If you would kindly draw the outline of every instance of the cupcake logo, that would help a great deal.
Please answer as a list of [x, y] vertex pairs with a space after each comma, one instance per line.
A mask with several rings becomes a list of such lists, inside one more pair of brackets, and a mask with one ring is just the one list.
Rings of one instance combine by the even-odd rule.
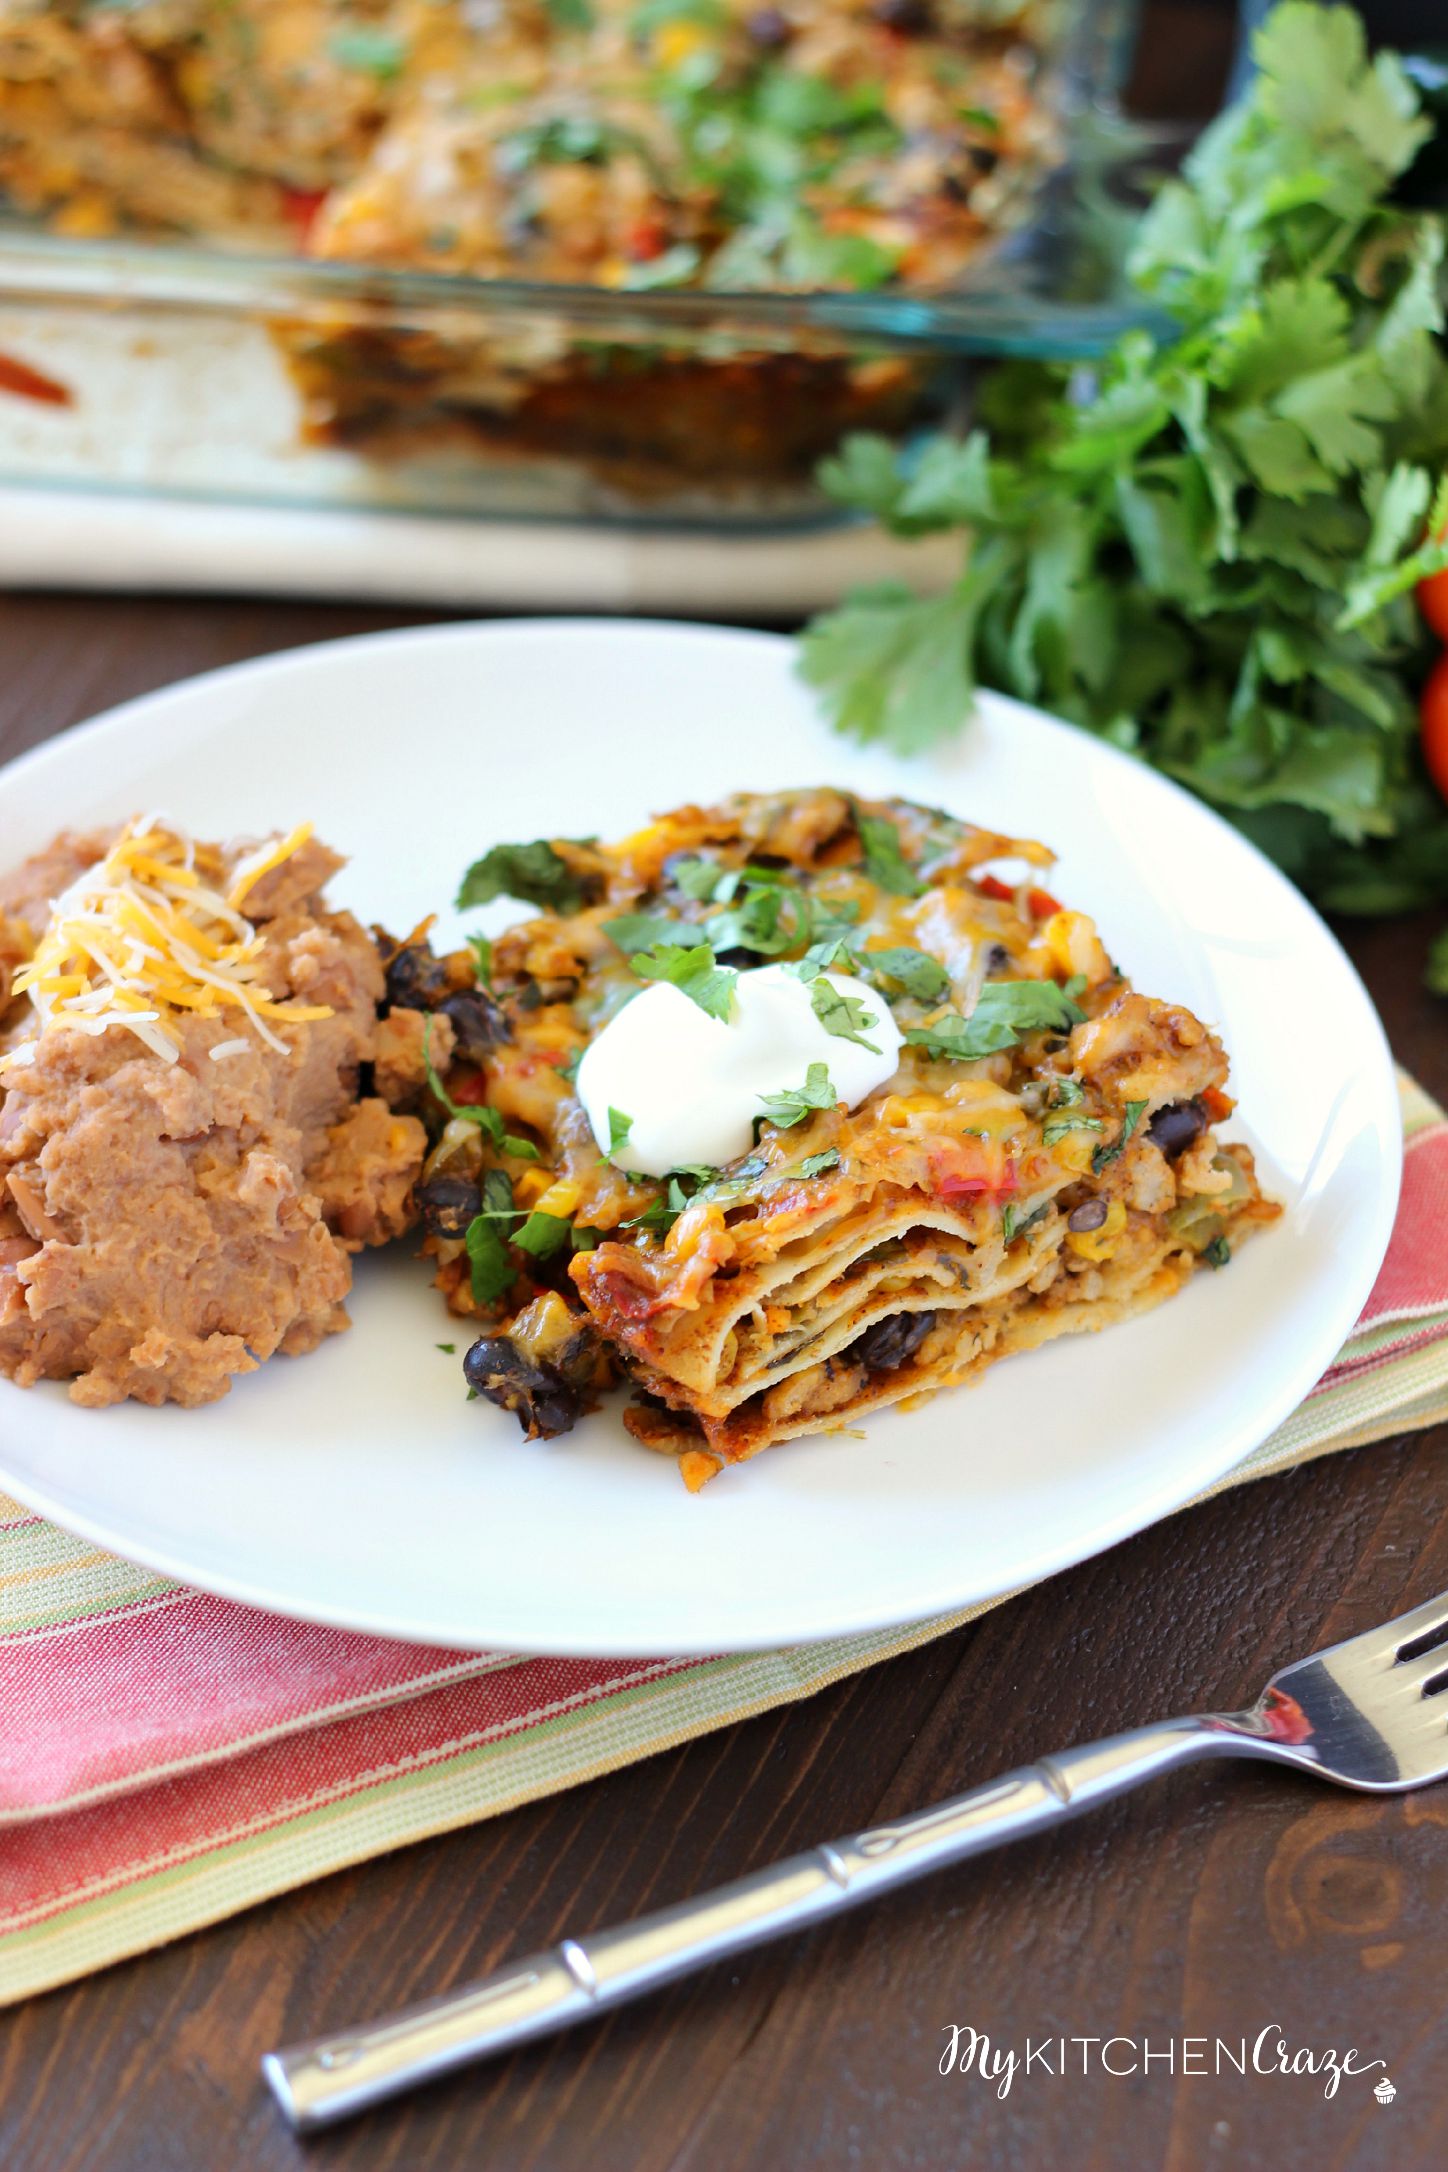
[[1380, 2105], [1387, 2106], [1393, 2101], [1397, 2093], [1395, 2086], [1385, 2074], [1375, 2086], [1373, 2092], [1375, 2098]]

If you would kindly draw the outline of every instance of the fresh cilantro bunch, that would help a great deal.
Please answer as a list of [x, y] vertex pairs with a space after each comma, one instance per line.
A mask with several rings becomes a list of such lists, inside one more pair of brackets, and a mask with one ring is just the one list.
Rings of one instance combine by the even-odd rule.
[[983, 427], [963, 442], [940, 438], [904, 458], [883, 438], [855, 437], [823, 471], [830, 492], [908, 537], [960, 527], [967, 537], [963, 574], [945, 594], [920, 597], [898, 583], [859, 592], [807, 630], [801, 666], [842, 732], [914, 752], [962, 726], [978, 682], [1033, 700], [1156, 764], [1221, 809], [1330, 907], [1393, 910], [1448, 892], [1448, 819], [1417, 758], [1415, 686], [1428, 656], [1411, 592], [1416, 579], [1448, 563], [1448, 548], [1429, 540], [1448, 520], [1448, 372], [1442, 344], [1444, 228], [1440, 217], [1394, 204], [1392, 191], [1431, 131], [1396, 57], [1370, 59], [1355, 11], [1285, 0], [1256, 36], [1259, 73], [1247, 98], [1212, 125], [1140, 226], [1129, 275], [1160, 315], [1160, 330], [1130, 332], [1094, 365], [1008, 364], [987, 383]]

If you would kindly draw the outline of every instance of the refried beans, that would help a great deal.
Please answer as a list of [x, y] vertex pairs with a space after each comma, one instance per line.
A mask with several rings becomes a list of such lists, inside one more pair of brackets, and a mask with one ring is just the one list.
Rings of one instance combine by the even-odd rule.
[[[97, 1031], [13, 988], [48, 933], [55, 901], [112, 852], [118, 834], [62, 837], [0, 883], [0, 1066], [0, 1372], [22, 1385], [63, 1378], [77, 1403], [206, 1404], [274, 1353], [301, 1354], [346, 1325], [352, 1252], [402, 1234], [413, 1222], [412, 1193], [427, 1146], [421, 1122], [359, 1092], [375, 1053], [384, 974], [375, 946], [352, 915], [327, 909], [320, 892], [342, 861], [310, 838], [239, 886], [264, 1025], [233, 997], [206, 1016], [185, 1003], [212, 1003], [203, 983], [137, 1015], [159, 1021], [170, 1051], [162, 1054], [117, 1022]], [[187, 846], [210, 889], [222, 896], [256, 860], [256, 846]], [[51, 979], [68, 996], [73, 975]]]

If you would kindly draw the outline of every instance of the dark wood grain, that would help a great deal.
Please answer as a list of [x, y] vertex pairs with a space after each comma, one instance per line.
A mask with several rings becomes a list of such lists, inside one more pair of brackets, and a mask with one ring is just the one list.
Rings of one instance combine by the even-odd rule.
[[[288, 2136], [257, 2079], [263, 2049], [451, 1985], [536, 1944], [680, 1897], [821, 1838], [923, 1803], [1054, 1748], [1177, 1709], [1239, 1702], [1278, 1663], [1448, 1585], [1448, 1428], [1333, 1459], [1186, 1512], [942, 1641], [794, 1708], [720, 1733], [567, 1795], [350, 1872], [0, 2017], [0, 2166], [7, 2172], [355, 2172], [712, 2172], [991, 2166], [1010, 2172], [1235, 2166], [1416, 2172], [1448, 2162], [1443, 1983], [1448, 1977], [1448, 1792], [1370, 1803], [1255, 1771], [1191, 1771], [1068, 1829], [701, 1978], [597, 2026], [444, 2085], [304, 2149]], [[198, 668], [405, 619], [398, 613], [245, 603], [33, 598], [0, 601], [0, 756], [8, 757], [96, 709]], [[1018, 2077], [1003, 2104], [976, 2078], [938, 2074], [944, 2028], [958, 2021], [1022, 2048], [1027, 2037], [1248, 2038], [1275, 2022], [1290, 2043], [1384, 2057], [1401, 2094], [1383, 2111], [1359, 2080], [1328, 2101], [1312, 2078], [1174, 2077], [1159, 2060], [1146, 2079]], [[1344, 928], [1401, 1057], [1448, 1098], [1448, 1011], [1421, 990], [1428, 921]]]

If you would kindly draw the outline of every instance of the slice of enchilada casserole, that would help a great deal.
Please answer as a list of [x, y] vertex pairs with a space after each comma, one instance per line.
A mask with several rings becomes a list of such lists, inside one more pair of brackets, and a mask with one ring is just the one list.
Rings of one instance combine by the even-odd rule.
[[467, 874], [461, 904], [507, 895], [546, 909], [473, 951], [435, 959], [422, 935], [385, 946], [392, 1009], [380, 1028], [392, 1099], [412, 1080], [434, 1139], [418, 1201], [447, 1302], [484, 1328], [465, 1361], [472, 1390], [515, 1411], [531, 1436], [561, 1433], [619, 1373], [636, 1391], [624, 1422], [647, 1445], [677, 1455], [690, 1486], [784, 1438], [843, 1426], [869, 1410], [972, 1380], [996, 1358], [1129, 1317], [1171, 1295], [1281, 1211], [1261, 1195], [1249, 1149], [1216, 1134], [1233, 1109], [1220, 1040], [1184, 1007], [1134, 991], [1085, 915], [1065, 908], [1040, 885], [1049, 851], [902, 801], [865, 802], [825, 788], [678, 809], [615, 846], [561, 840], [495, 848]]

